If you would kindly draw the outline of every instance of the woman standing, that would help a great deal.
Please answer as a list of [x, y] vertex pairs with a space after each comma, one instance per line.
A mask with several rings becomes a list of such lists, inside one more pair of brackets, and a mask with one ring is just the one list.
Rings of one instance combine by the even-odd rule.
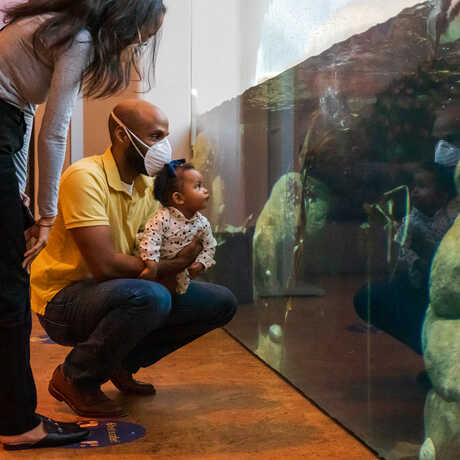
[[[6, 449], [19, 449], [59, 445], [79, 440], [88, 434], [75, 424], [62, 424], [36, 414], [36, 390], [31, 370], [29, 345], [31, 324], [27, 267], [45, 245], [56, 214], [58, 183], [65, 155], [68, 126], [77, 94], [81, 89], [88, 97], [102, 97], [109, 96], [128, 86], [132, 68], [141, 77], [136, 62], [148, 43], [152, 52], [152, 71], [157, 47], [157, 33], [161, 26], [166, 10], [161, 0], [30, 0], [5, 10], [7, 26], [0, 32], [0, 360], [2, 367], [0, 374], [0, 406], [4, 415], [0, 419], [0, 440]], [[40, 220], [28, 223], [28, 213], [24, 204], [29, 144], [36, 105], [46, 101], [47, 105], [38, 140], [39, 190], [38, 201]], [[33, 241], [32, 236], [36, 240], [26, 252], [26, 244]]]

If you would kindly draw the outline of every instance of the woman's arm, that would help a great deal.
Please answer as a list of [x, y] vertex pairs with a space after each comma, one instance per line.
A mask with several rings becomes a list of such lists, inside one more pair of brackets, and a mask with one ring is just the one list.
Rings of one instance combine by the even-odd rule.
[[38, 200], [40, 217], [51, 217], [57, 214], [56, 207], [58, 191], [58, 186], [66, 151], [68, 128], [72, 112], [80, 87], [81, 76], [88, 63], [91, 50], [91, 36], [85, 29], [76, 36], [72, 45], [69, 49], [63, 51], [55, 60], [53, 73], [47, 100], [46, 108], [38, 140], [39, 188]]

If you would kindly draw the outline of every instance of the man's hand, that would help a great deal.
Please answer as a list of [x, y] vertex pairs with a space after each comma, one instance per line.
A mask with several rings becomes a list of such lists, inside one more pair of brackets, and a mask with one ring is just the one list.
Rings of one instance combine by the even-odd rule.
[[158, 271], [158, 263], [150, 260], [144, 261], [145, 265], [144, 270], [140, 273], [139, 278], [145, 280], [153, 281], [157, 281]]
[[140, 279], [157, 282], [163, 285], [170, 291], [171, 295], [174, 295], [176, 288], [177, 283], [175, 274], [171, 274], [163, 277], [158, 276], [158, 267], [159, 263], [152, 261], [148, 260], [144, 262], [146, 266], [139, 276], [139, 280]]
[[[168, 278], [168, 280], [171, 274], [174, 278], [180, 272], [184, 270], [191, 265], [192, 265], [198, 255], [202, 250], [202, 245], [201, 240], [195, 236], [191, 243], [183, 248], [176, 256], [174, 259], [161, 259], [158, 264], [158, 275], [157, 273], [158, 280]], [[158, 281], [163, 284], [162, 281]]]
[[197, 277], [205, 271], [205, 269], [204, 265], [200, 262], [193, 262], [188, 268], [189, 276], [191, 279], [195, 279]]
[[157, 278], [157, 282], [161, 284], [167, 288], [171, 294], [172, 296], [176, 294], [177, 283], [176, 274], [170, 274], [165, 276]]
[[195, 236], [190, 244], [186, 246], [177, 254], [176, 258], [183, 259], [187, 266], [191, 265], [195, 260], [198, 255], [203, 249], [201, 240], [199, 237]]

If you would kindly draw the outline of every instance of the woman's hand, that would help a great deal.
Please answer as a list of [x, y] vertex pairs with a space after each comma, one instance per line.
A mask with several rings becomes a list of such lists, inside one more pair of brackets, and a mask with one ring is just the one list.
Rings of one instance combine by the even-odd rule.
[[25, 268], [30, 274], [30, 265], [35, 258], [46, 245], [48, 240], [49, 234], [54, 223], [54, 217], [45, 217], [47, 218], [42, 218], [32, 226], [24, 232], [27, 250], [24, 255], [24, 260], [21, 267]]
[[21, 199], [24, 205], [28, 208], [30, 207], [31, 201], [29, 196], [23, 192], [20, 192]]

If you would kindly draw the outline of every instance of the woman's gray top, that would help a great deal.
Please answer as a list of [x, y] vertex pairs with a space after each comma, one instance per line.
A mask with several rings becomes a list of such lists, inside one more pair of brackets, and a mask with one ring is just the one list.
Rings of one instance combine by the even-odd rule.
[[33, 35], [38, 26], [50, 16], [43, 15], [22, 19], [9, 25], [0, 32], [0, 98], [23, 111], [27, 127], [23, 148], [15, 154], [14, 159], [20, 190], [24, 191], [27, 178], [27, 164], [30, 138], [36, 106], [47, 101], [45, 112], [38, 139], [39, 192], [38, 197], [39, 212], [42, 217], [57, 215], [57, 199], [59, 180], [65, 156], [67, 134], [72, 111], [80, 86], [81, 75], [87, 66], [92, 46], [91, 35], [86, 29], [77, 34], [70, 48], [66, 49], [59, 53], [47, 53], [38, 59], [33, 48]]

